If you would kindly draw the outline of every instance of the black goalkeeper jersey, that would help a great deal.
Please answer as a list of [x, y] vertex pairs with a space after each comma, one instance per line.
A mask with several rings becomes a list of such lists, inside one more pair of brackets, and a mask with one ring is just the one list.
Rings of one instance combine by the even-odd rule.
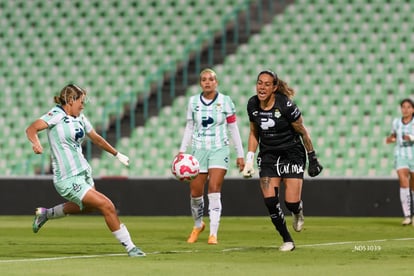
[[257, 95], [251, 97], [248, 102], [247, 106], [247, 110], [250, 122], [255, 123], [258, 127], [260, 152], [263, 153], [269, 151], [275, 151], [284, 150], [302, 143], [300, 137], [299, 133], [296, 132], [292, 126], [291, 123], [296, 121], [302, 114], [294, 102], [290, 100], [286, 95], [280, 93], [276, 93], [274, 106], [269, 110], [262, 110], [260, 107], [260, 103]]

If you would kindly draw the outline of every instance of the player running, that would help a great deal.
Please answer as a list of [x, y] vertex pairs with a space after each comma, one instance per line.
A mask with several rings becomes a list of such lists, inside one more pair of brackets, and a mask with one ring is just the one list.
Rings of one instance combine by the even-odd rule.
[[32, 145], [33, 151], [37, 154], [43, 153], [43, 148], [38, 137], [38, 132], [47, 129], [48, 142], [51, 148], [51, 154], [53, 173], [53, 180], [55, 188], [60, 195], [69, 201], [48, 209], [41, 207], [36, 209], [32, 232], [36, 233], [48, 220], [63, 217], [68, 214], [74, 214], [91, 212], [97, 210], [101, 212], [108, 227], [116, 238], [125, 248], [130, 257], [141, 257], [146, 255], [142, 250], [135, 246], [125, 225], [120, 222], [114, 205], [110, 199], [95, 189], [90, 166], [82, 154], [82, 143], [87, 135], [94, 144], [117, 157], [120, 162], [127, 166], [129, 165], [129, 158], [119, 152], [94, 130], [91, 124], [82, 112], [86, 98], [86, 91], [72, 83], [62, 89], [59, 96], [54, 98], [57, 105], [39, 119], [33, 122], [26, 130], [26, 134]]
[[265, 204], [269, 212], [272, 223], [283, 239], [283, 243], [279, 251], [291, 251], [295, 249], [295, 244], [287, 228], [284, 215], [279, 203], [279, 187], [283, 181], [285, 188], [285, 204], [287, 208], [293, 215], [293, 229], [298, 232], [302, 230], [304, 222], [303, 205], [301, 198], [302, 187], [307, 154], [309, 161], [308, 174], [313, 177], [321, 173], [323, 168], [318, 161], [308, 132], [303, 123], [301, 112], [291, 99], [296, 92], [291, 88], [272, 71], [263, 71], [258, 74], [256, 85], [256, 95], [250, 98], [247, 105], [247, 111], [250, 122], [250, 130], [248, 142], [248, 150], [245, 167], [243, 173], [245, 177], [250, 177], [254, 174], [253, 163], [254, 155], [259, 145], [259, 151], [257, 159], [257, 163], [259, 170], [260, 184]]
[[414, 227], [414, 221], [412, 218], [412, 211], [414, 199], [414, 119], [414, 103], [411, 99], [407, 98], [400, 101], [400, 108], [402, 116], [401, 118], [395, 118], [393, 121], [391, 134], [386, 139], [386, 144], [396, 143], [394, 153], [395, 162], [394, 165], [399, 179], [400, 191], [400, 199], [404, 218], [401, 225], [408, 225], [412, 223]]

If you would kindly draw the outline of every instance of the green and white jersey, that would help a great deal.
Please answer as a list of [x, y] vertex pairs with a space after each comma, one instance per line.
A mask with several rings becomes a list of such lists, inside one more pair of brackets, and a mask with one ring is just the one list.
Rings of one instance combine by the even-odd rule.
[[48, 125], [47, 134], [51, 150], [51, 156], [54, 175], [54, 181], [60, 181], [72, 176], [74, 176], [90, 168], [90, 167], [82, 152], [82, 144], [87, 134], [94, 129], [88, 119], [82, 114], [78, 117], [73, 117], [66, 114], [62, 107], [58, 105], [52, 108], [47, 114], [43, 115], [40, 119], [45, 121]]
[[229, 145], [229, 140], [227, 132], [227, 125], [229, 118], [235, 117], [235, 106], [230, 97], [217, 92], [216, 97], [211, 102], [207, 103], [202, 99], [202, 94], [192, 96], [189, 100], [187, 112], [187, 120], [192, 119], [194, 123], [193, 127], [192, 142], [192, 149], [215, 149], [224, 147]]
[[414, 135], [414, 120], [412, 120], [408, 123], [406, 124], [403, 123], [401, 118], [397, 118], [393, 120], [392, 129], [392, 133], [396, 133], [396, 141], [395, 152], [394, 150], [395, 157], [401, 157], [405, 158], [414, 159], [414, 142], [410, 141], [404, 141], [402, 137], [406, 134]]

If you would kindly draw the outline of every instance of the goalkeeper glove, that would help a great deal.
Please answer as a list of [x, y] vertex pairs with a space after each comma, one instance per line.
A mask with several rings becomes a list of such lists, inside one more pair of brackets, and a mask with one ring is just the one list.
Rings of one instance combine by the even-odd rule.
[[319, 162], [316, 156], [316, 155], [315, 151], [312, 151], [308, 153], [308, 157], [309, 163], [308, 172], [309, 176], [314, 177], [318, 175], [322, 172], [323, 168], [323, 167]]
[[255, 172], [253, 166], [253, 164], [254, 152], [248, 152], [246, 156], [246, 162], [242, 173], [244, 178], [251, 178], [252, 176]]
[[126, 166], [129, 166], [129, 158], [125, 155], [119, 152], [117, 152], [117, 154], [115, 156], [120, 162]]

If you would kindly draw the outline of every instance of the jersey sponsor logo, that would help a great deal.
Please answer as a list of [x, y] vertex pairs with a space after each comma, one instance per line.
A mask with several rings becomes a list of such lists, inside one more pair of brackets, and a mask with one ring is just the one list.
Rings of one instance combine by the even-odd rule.
[[228, 138], [225, 138], [223, 141], [224, 146], [225, 145], [229, 145], [230, 143]]
[[270, 128], [275, 126], [275, 121], [273, 119], [269, 118], [261, 118], [260, 126], [262, 128], [260, 129], [267, 130]]
[[199, 133], [198, 132], [197, 137], [210, 137], [217, 136], [213, 133], [209, 133], [201, 132], [203, 133]]
[[214, 121], [214, 119], [213, 118], [209, 116], [206, 116], [202, 118], [202, 125], [203, 127], [207, 127], [208, 125], [213, 123]]
[[82, 128], [78, 128], [74, 130], [76, 131], [75, 137], [75, 141], [77, 141], [82, 138], [84, 137], [84, 130]]
[[278, 175], [293, 173], [298, 174], [303, 173], [304, 171], [303, 165], [295, 164], [289, 164], [291, 163], [283, 164], [285, 163], [280, 163], [280, 156], [277, 160], [276, 164], [275, 164]]
[[286, 105], [287, 107], [291, 107], [292, 106], [292, 102], [291, 101], [287, 101]]
[[290, 114], [295, 118], [299, 115], [300, 112], [298, 108], [294, 108], [296, 109]]
[[252, 112], [253, 117], [254, 116], [257, 116], [258, 115], [258, 111], [256, 111]]
[[272, 116], [272, 112], [260, 112], [259, 114], [263, 116], [268, 116], [268, 117]]

